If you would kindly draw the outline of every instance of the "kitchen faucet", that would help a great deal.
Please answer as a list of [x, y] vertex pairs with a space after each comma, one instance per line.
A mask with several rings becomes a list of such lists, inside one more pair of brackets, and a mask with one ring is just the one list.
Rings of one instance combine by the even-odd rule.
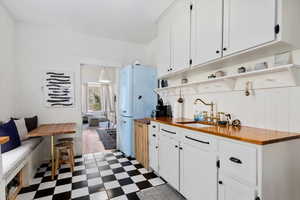
[[220, 117], [217, 116], [216, 118], [214, 115], [214, 106], [215, 104], [213, 102], [209, 103], [207, 103], [201, 99], [199, 98], [197, 98], [194, 102], [194, 104], [198, 104], [196, 103], [200, 102], [205, 105], [208, 106], [210, 106], [210, 112], [211, 110], [210, 116], [208, 116], [207, 115], [206, 120], [210, 119], [210, 121], [214, 121], [215, 118], [217, 121], [220, 120]]

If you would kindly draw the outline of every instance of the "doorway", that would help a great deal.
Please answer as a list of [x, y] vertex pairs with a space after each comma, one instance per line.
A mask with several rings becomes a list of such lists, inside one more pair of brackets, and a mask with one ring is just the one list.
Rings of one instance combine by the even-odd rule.
[[110, 152], [117, 148], [117, 130], [116, 132], [117, 124], [116, 115], [117, 83], [117, 76], [118, 68], [93, 65], [81, 65], [81, 85], [82, 89], [81, 93], [82, 111], [82, 128], [83, 126], [82, 134], [83, 154], [87, 154], [101, 152]]

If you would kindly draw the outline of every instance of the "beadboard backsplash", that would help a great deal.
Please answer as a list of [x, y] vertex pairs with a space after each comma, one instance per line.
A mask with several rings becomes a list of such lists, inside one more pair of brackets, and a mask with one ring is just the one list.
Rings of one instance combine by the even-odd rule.
[[[246, 97], [244, 91], [237, 90], [233, 91], [207, 92], [191, 92], [190, 88], [183, 88], [182, 93], [185, 100], [184, 107], [184, 117], [192, 119], [196, 108], [194, 104], [195, 99], [199, 97], [208, 102], [213, 101], [216, 105], [217, 112], [226, 112], [232, 114], [233, 119], [240, 119], [243, 125], [247, 126], [270, 129], [275, 130], [296, 132], [300, 132], [300, 87], [288, 87], [253, 90], [254, 94]], [[165, 102], [166, 102], [174, 107], [175, 104], [179, 96], [178, 93], [170, 93], [162, 95]], [[201, 72], [193, 73], [193, 75], [188, 75], [189, 82], [202, 79], [215, 71], [209, 72]], [[272, 68], [274, 61], [274, 57], [267, 58], [243, 64], [239, 66], [254, 66], [255, 63], [267, 61]], [[292, 52], [292, 60], [294, 64], [300, 64], [300, 50]], [[239, 67], [237, 66], [232, 66], [232, 67], [221, 69], [229, 73], [233, 73]], [[169, 85], [179, 84], [182, 79], [178, 78], [169, 80]], [[209, 111], [209, 107], [202, 105], [197, 105], [198, 110]]]

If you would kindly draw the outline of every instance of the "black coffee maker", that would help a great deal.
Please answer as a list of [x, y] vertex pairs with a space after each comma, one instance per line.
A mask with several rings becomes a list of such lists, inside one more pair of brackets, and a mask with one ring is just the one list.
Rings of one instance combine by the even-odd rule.
[[158, 96], [158, 101], [155, 112], [155, 117], [167, 117], [171, 118], [172, 116], [172, 110], [171, 105], [164, 105], [163, 100], [163, 99], [159, 97], [159, 94]]

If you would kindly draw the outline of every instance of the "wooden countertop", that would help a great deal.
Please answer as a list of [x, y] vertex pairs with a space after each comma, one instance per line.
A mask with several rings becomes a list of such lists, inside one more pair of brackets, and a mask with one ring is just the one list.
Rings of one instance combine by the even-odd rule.
[[186, 122], [194, 122], [190, 119], [182, 119], [160, 118], [147, 118], [148, 120], [179, 127], [195, 131], [199, 131], [214, 135], [242, 141], [255, 144], [262, 145], [270, 144], [300, 138], [300, 133], [295, 133], [278, 131], [251, 127], [243, 126], [239, 128], [228, 126], [229, 127], [214, 126], [202, 128], [189, 127], [184, 124]]
[[150, 125], [150, 120], [148, 119], [135, 119], [135, 121], [140, 123], [148, 125], [149, 123]]
[[4, 144], [8, 142], [10, 138], [7, 136], [5, 137], [0, 137], [0, 144]]
[[72, 134], [76, 133], [76, 123], [60, 123], [58, 124], [45, 124], [40, 126], [36, 129], [32, 131], [27, 135], [30, 137], [46, 136], [50, 136], [62, 134]]

